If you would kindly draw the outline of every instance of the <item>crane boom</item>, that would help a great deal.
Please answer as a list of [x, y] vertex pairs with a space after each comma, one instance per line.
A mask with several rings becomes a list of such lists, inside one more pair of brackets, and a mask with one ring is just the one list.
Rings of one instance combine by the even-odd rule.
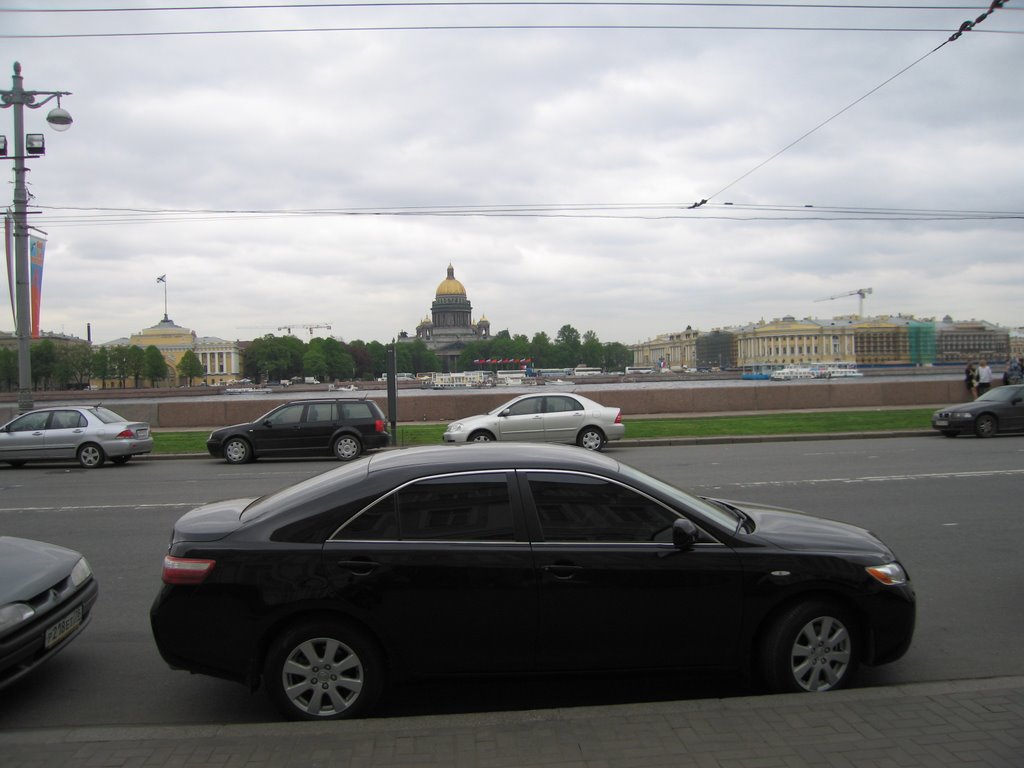
[[815, 302], [828, 301], [855, 295], [859, 296], [859, 301], [858, 316], [863, 318], [863, 304], [865, 296], [869, 295], [873, 293], [873, 289], [869, 287], [870, 288], [863, 288], [815, 300]]

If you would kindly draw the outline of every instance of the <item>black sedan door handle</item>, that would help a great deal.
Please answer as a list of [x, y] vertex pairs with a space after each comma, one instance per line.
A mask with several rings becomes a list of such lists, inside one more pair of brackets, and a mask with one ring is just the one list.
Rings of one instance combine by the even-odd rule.
[[356, 575], [368, 575], [377, 568], [380, 567], [380, 563], [368, 560], [346, 560], [337, 562], [338, 566], [349, 570]]
[[541, 569], [550, 574], [555, 578], [565, 580], [571, 579], [579, 572], [585, 570], [582, 566], [567, 564], [544, 565]]

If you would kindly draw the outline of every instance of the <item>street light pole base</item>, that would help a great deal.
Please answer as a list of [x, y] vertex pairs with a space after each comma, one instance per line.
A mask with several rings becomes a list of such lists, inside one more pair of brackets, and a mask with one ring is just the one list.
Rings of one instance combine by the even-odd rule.
[[18, 389], [18, 407], [19, 413], [24, 413], [33, 409], [34, 405], [33, 394], [31, 389]]

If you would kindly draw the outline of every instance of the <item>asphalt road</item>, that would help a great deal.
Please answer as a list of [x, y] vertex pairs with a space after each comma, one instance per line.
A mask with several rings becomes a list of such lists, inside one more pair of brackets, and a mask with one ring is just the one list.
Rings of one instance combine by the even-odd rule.
[[[607, 454], [701, 493], [791, 507], [869, 527], [891, 545], [907, 566], [919, 594], [919, 622], [914, 644], [907, 656], [893, 665], [861, 671], [861, 686], [1024, 674], [1024, 614], [1018, 607], [1018, 585], [1024, 581], [1024, 559], [1020, 555], [1024, 438], [951, 439], [925, 438], [842, 440], [650, 448], [612, 447]], [[46, 726], [268, 722], [277, 717], [264, 698], [234, 683], [169, 670], [156, 652], [148, 627], [148, 608], [158, 589], [161, 560], [174, 519], [194, 505], [221, 498], [256, 495], [334, 467], [334, 462], [265, 461], [235, 468], [209, 459], [145, 461], [88, 471], [70, 465], [0, 468], [0, 533], [48, 540], [86, 553], [100, 581], [101, 593], [92, 624], [58, 657], [0, 695], [0, 728], [11, 729]], [[752, 693], [743, 681], [651, 675], [643, 677], [581, 677], [534, 680], [434, 682], [403, 687], [388, 701], [385, 716], [578, 705]]]

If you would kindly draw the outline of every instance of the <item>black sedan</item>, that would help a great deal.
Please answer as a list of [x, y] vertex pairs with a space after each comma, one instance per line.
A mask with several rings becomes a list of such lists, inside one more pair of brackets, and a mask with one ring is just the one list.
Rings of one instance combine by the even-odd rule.
[[973, 434], [979, 437], [990, 437], [1000, 433], [1024, 431], [1024, 384], [998, 386], [989, 390], [973, 401], [946, 407], [935, 412], [932, 417], [932, 427], [948, 437], [955, 437], [962, 434]]
[[33, 540], [2, 536], [0, 540], [0, 688], [13, 683], [66, 647], [90, 621], [92, 608], [98, 596], [98, 587], [87, 560], [78, 552], [55, 545]]
[[865, 529], [765, 506], [696, 497], [608, 457], [561, 446], [489, 443], [392, 451], [355, 462], [261, 498], [225, 501], [196, 508], [177, 521], [163, 566], [163, 586], [150, 611], [158, 651], [172, 667], [264, 686], [285, 717], [316, 720], [357, 716], [369, 712], [387, 682], [396, 677], [666, 668], [756, 671], [773, 691], [825, 691], [847, 685], [859, 664], [882, 664], [902, 657], [912, 640], [916, 600], [906, 572], [889, 548]]

